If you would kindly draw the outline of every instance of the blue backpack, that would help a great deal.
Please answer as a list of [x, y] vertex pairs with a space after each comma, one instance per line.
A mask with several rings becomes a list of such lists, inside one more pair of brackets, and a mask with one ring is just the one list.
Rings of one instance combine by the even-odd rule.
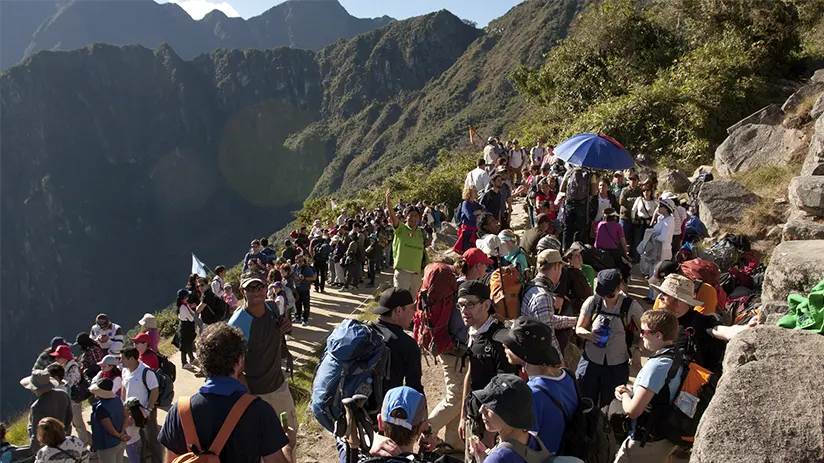
[[388, 378], [389, 366], [389, 349], [385, 346], [383, 337], [375, 327], [353, 319], [346, 319], [329, 336], [326, 347], [313, 377], [311, 404], [312, 411], [318, 422], [330, 432], [334, 432], [336, 421], [345, 419], [345, 411], [341, 401], [357, 394], [362, 394], [370, 398], [365, 407], [370, 416], [374, 416], [379, 410], [384, 396], [383, 385], [384, 379]]

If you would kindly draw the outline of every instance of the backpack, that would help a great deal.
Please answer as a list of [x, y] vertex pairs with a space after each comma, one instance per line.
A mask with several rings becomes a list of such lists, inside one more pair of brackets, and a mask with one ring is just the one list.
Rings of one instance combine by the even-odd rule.
[[172, 460], [173, 463], [220, 463], [220, 454], [240, 419], [248, 407], [257, 397], [245, 393], [233, 406], [208, 450], [202, 450], [190, 406], [190, 397], [184, 395], [178, 402], [178, 411], [186, 442], [186, 446], [190, 451]]
[[702, 283], [706, 283], [713, 287], [716, 291], [717, 299], [717, 306], [715, 311], [718, 313], [723, 313], [725, 309], [727, 301], [727, 294], [720, 284], [720, 279], [721, 273], [719, 267], [713, 262], [698, 258], [683, 262], [680, 266], [681, 270], [684, 275], [694, 281], [694, 295], [697, 295]]
[[[142, 376], [142, 381], [145, 388], [149, 391], [150, 389], [147, 382], [147, 375], [150, 370], [154, 372], [158, 383], [158, 397], [156, 406], [167, 411], [174, 401], [174, 380], [161, 368], [156, 370], [152, 369], [147, 366], [144, 370]], [[167, 358], [165, 362], [169, 363]], [[158, 353], [158, 358], [160, 357]]]
[[168, 359], [168, 357], [158, 352], [154, 352], [157, 357], [159, 361], [159, 369], [163, 371], [172, 381], [172, 382], [176, 381], [176, 368], [175, 364]]
[[571, 201], [582, 201], [588, 199], [590, 195], [590, 173], [581, 168], [575, 168], [569, 176], [567, 188], [567, 198]]
[[494, 270], [491, 274], [489, 285], [492, 299], [495, 309], [496, 315], [502, 319], [507, 320], [515, 319], [519, 316], [520, 302], [525, 285], [522, 276], [517, 269], [515, 265], [509, 265]]
[[536, 270], [537, 264], [537, 257], [529, 252], [524, 248], [519, 246], [519, 252], [525, 256], [527, 263], [528, 267], [527, 274], [522, 276], [524, 280], [529, 280], [537, 274]]
[[584, 248], [581, 252], [583, 261], [584, 263], [593, 267], [596, 273], [606, 269], [618, 268], [611, 254], [603, 249], [596, 248], [589, 244], [585, 244]]
[[704, 183], [708, 182], [713, 180], [713, 175], [709, 172], [699, 174], [696, 178], [690, 185], [688, 188], [688, 196], [689, 200], [688, 202], [690, 206], [698, 207], [698, 197], [701, 189]]
[[207, 310], [205, 310], [200, 313], [200, 317], [203, 323], [208, 325], [219, 322], [224, 319], [229, 310], [227, 303], [212, 293], [214, 295], [207, 305]]
[[345, 420], [345, 411], [341, 400], [360, 394], [370, 397], [368, 413], [371, 417], [378, 412], [383, 400], [383, 382], [388, 377], [389, 367], [389, 349], [385, 346], [383, 337], [374, 326], [352, 319], [346, 319], [329, 335], [326, 346], [313, 376], [311, 398], [311, 410], [318, 422], [328, 431], [333, 432], [338, 421]]
[[[81, 370], [80, 373], [80, 381], [75, 385], [70, 387], [70, 396], [72, 401], [77, 403], [81, 403], [91, 397], [92, 393], [89, 391], [90, 383], [86, 377]], [[74, 366], [80, 370], [80, 366], [76, 364]]]
[[572, 416], [568, 415], [562, 404], [545, 389], [537, 386], [552, 402], [561, 412], [566, 423], [559, 450], [559, 454], [578, 458], [587, 463], [612, 463], [617, 451], [617, 446], [611, 425], [603, 411], [595, 407], [591, 399], [582, 396], [574, 374], [569, 370], [563, 369], [572, 379], [578, 398], [578, 406]]
[[422, 285], [417, 296], [417, 310], [414, 316], [413, 325], [413, 337], [423, 351], [430, 352], [436, 355], [451, 351], [455, 348], [455, 343], [449, 333], [449, 320], [454, 307], [458, 284], [451, 267], [442, 263], [431, 263], [425, 267], [423, 276]]
[[[634, 341], [634, 336], [638, 329], [634, 322], [629, 315], [629, 311], [632, 305], [633, 299], [626, 295], [622, 301], [619, 313], [617, 316], [620, 319], [624, 329], [625, 335], [625, 341], [630, 358], [632, 358], [631, 348]], [[594, 301], [595, 307], [592, 314], [591, 321], [595, 320], [600, 313], [614, 318], [617, 315], [603, 312], [602, 307], [605, 302], [602, 296], [595, 294], [594, 296]]]
[[314, 251], [314, 259], [319, 262], [328, 262], [332, 249], [331, 244], [323, 242], [319, 245], [317, 245]]

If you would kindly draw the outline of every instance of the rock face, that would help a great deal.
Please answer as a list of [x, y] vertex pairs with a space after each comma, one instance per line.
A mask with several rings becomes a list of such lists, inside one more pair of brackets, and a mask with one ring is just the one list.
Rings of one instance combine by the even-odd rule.
[[824, 388], [824, 355], [824, 337], [816, 334], [772, 327], [760, 326], [740, 334], [728, 344], [724, 364], [724, 372], [715, 395], [700, 423], [691, 456], [690, 463], [814, 463], [824, 460], [824, 410], [820, 393]]
[[737, 182], [726, 179], [721, 179], [706, 183], [702, 186], [699, 196], [699, 212], [701, 221], [706, 225], [710, 234], [717, 234], [724, 226], [734, 224], [740, 221], [747, 206], [757, 203], [759, 198]]
[[811, 119], [815, 120], [819, 118], [824, 112], [824, 92], [816, 101], [810, 112]]
[[820, 240], [824, 239], [824, 224], [810, 218], [800, 217], [791, 217], [784, 226], [781, 235], [783, 241], [806, 240]]
[[810, 144], [808, 152], [801, 170], [801, 176], [818, 175], [824, 175], [824, 116], [820, 116], [816, 120], [814, 131]]
[[741, 126], [730, 135], [717, 149], [715, 155], [715, 167], [721, 176], [725, 177], [757, 167], [768, 165], [778, 165], [786, 163], [798, 155], [799, 151], [807, 147], [808, 140], [803, 131], [781, 127], [761, 124], [751, 124]]
[[786, 113], [790, 113], [797, 109], [806, 99], [816, 96], [824, 92], [824, 81], [819, 77], [822, 70], [818, 70], [810, 82], [802, 87], [787, 99], [781, 108], [782, 111]]
[[821, 257], [824, 252], [824, 240], [807, 240], [805, 241], [786, 241], [777, 246], [773, 252], [770, 262], [765, 274], [762, 296], [762, 301], [781, 301], [786, 302], [787, 296], [792, 292], [806, 294], [818, 283], [824, 279], [824, 261]]
[[666, 190], [672, 191], [679, 194], [688, 192], [691, 181], [686, 175], [677, 170], [667, 170], [662, 177], [662, 187]]
[[775, 104], [771, 104], [751, 115], [743, 119], [727, 129], [727, 133], [731, 134], [740, 127], [751, 124], [776, 125], [780, 123], [784, 117], [784, 113], [779, 106]]
[[799, 210], [816, 217], [820, 217], [824, 216], [824, 176], [800, 176], [792, 179], [788, 188], [788, 197], [792, 206]]

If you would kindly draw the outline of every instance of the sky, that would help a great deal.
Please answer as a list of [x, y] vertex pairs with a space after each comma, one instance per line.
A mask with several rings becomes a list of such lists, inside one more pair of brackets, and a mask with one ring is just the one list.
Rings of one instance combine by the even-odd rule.
[[[385, 15], [398, 19], [404, 19], [429, 13], [443, 9], [447, 9], [460, 18], [476, 22], [479, 27], [484, 27], [492, 20], [501, 16], [514, 6], [524, 0], [339, 0], [348, 12], [355, 17], [379, 17]], [[218, 9], [224, 12], [227, 16], [249, 18], [260, 14], [285, 0], [156, 0], [162, 3], [169, 1], [178, 4], [194, 18], [199, 19], [213, 9]], [[326, 1], [324, 0], [308, 0], [312, 1]]]

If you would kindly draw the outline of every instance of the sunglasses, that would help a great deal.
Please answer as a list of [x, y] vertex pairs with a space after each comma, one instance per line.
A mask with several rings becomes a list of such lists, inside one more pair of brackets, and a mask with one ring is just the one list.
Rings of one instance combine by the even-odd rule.
[[465, 301], [467, 302], [457, 302], [456, 307], [460, 310], [467, 309], [471, 309], [480, 302]]
[[259, 284], [253, 284], [249, 285], [244, 289], [248, 292], [255, 292], [262, 291], [266, 289], [266, 286], [258, 283]]
[[645, 337], [655, 332], [656, 331], [650, 330], [641, 329], [640, 332], [641, 336], [645, 336]]

